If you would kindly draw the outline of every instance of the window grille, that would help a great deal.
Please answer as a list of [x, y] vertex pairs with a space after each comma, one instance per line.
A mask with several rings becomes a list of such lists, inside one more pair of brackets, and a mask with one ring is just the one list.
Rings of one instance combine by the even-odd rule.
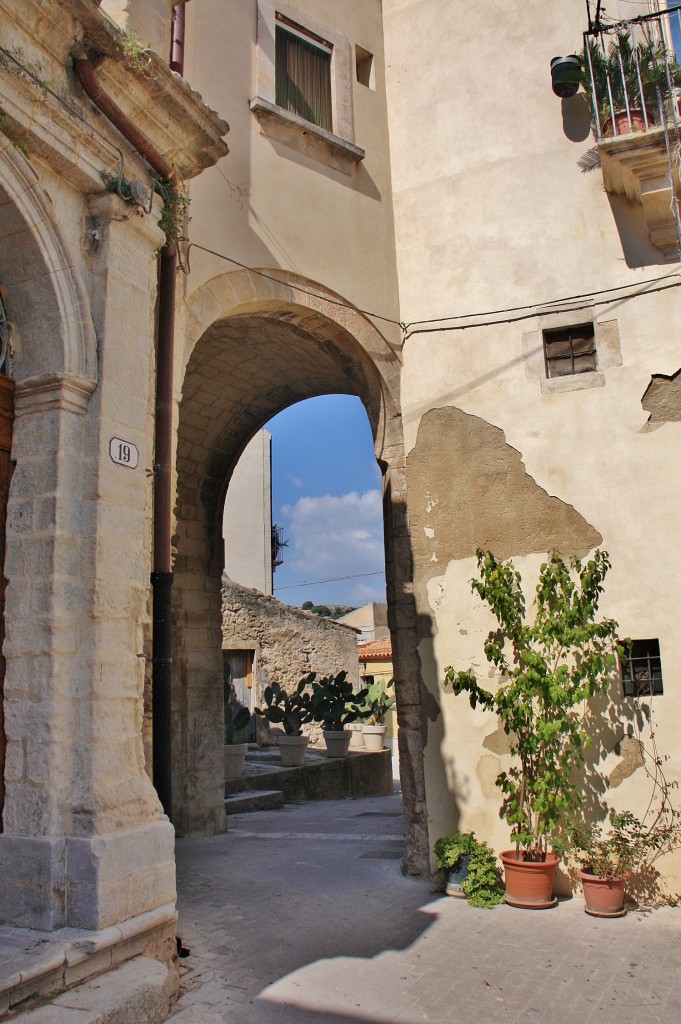
[[554, 378], [588, 372], [595, 372], [597, 368], [595, 339], [593, 322], [556, 330], [543, 331], [545, 365], [547, 378]]
[[621, 663], [624, 697], [645, 697], [663, 694], [663, 686], [660, 651], [658, 639], [632, 640], [628, 657], [622, 659]]
[[301, 29], [281, 20], [276, 26], [275, 53], [275, 101], [277, 105], [328, 131], [332, 131], [331, 80], [331, 45]]

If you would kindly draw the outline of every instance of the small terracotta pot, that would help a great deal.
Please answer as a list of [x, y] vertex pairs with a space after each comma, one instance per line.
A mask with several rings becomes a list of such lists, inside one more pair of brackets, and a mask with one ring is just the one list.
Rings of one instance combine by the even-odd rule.
[[587, 870], [581, 870], [580, 875], [585, 901], [585, 912], [591, 916], [600, 917], [622, 917], [627, 913], [624, 906], [626, 885], [629, 876], [605, 877], [590, 874]]
[[505, 900], [509, 905], [525, 909], [545, 909], [556, 906], [558, 901], [553, 895], [553, 882], [559, 858], [550, 852], [544, 861], [536, 861], [524, 860], [524, 851], [509, 850], [499, 854], [503, 864], [506, 892]]

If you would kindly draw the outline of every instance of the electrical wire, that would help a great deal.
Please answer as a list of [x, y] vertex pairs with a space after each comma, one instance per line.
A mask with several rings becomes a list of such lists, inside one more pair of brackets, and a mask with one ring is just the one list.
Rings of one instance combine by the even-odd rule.
[[[439, 323], [455, 319], [460, 320], [482, 316], [487, 317], [526, 310], [544, 309], [552, 305], [558, 305], [594, 296], [610, 294], [632, 287], [629, 283], [619, 286], [566, 296], [561, 298], [525, 304], [514, 307], [509, 307], [477, 313], [462, 314], [409, 322], [405, 325], [406, 329], [432, 323]], [[676, 271], [669, 275], [644, 280], [637, 283], [641, 285], [652, 284], [668, 280], [672, 277], [681, 276], [681, 272]]]
[[404, 337], [405, 341], [414, 335], [419, 334], [456, 331], [507, 324], [535, 318], [544, 315], [551, 315], [561, 312], [576, 312], [596, 306], [608, 305], [615, 301], [621, 302], [681, 286], [681, 279], [679, 281], [623, 296], [616, 299], [607, 299], [590, 302], [577, 306], [570, 306], [568, 310], [534, 307], [533, 311], [514, 317], [485, 321], [476, 321], [475, 323], [459, 324], [429, 328], [418, 328], [414, 330], [407, 329]]
[[[320, 299], [324, 302], [328, 302], [333, 306], [341, 306], [345, 309], [351, 309], [358, 313], [378, 319], [386, 324], [393, 324], [405, 331], [406, 325], [388, 316], [383, 316], [379, 313], [373, 313], [368, 309], [360, 309], [348, 302], [344, 302], [340, 299], [330, 299], [328, 295], [323, 295], [319, 292], [313, 292], [308, 288], [303, 288], [299, 285], [294, 285], [289, 281], [283, 281], [279, 278], [274, 278], [273, 274], [265, 272], [231, 257], [200, 245], [196, 242], [189, 242], [184, 255], [184, 262], [189, 272], [189, 249], [199, 249], [203, 252], [239, 266], [244, 270], [254, 273], [268, 281], [273, 281], [275, 285], [284, 285], [296, 292], [300, 292], [304, 295], [308, 295], [315, 299]], [[289, 273], [289, 270], [282, 270], [281, 273]], [[179, 241], [187, 241], [183, 239]]]
[[280, 586], [274, 586], [273, 590], [277, 591], [327, 583], [350, 580], [359, 578], [363, 578], [384, 575], [381, 570], [376, 572], [371, 572], [318, 580], [307, 580], [292, 584], [287, 584]]
[[[400, 327], [405, 340], [416, 334], [463, 330], [472, 327], [481, 327], [505, 324], [533, 318], [544, 313], [557, 312], [548, 308], [592, 296], [611, 295], [632, 286], [624, 285], [531, 304], [477, 313], [460, 314], [405, 323], [355, 306], [292, 283], [239, 261], [223, 253], [218, 252], [186, 239], [181, 239], [188, 242], [185, 256], [186, 272], [189, 273], [189, 255], [191, 248], [195, 248], [278, 284], [284, 284], [293, 290], [336, 306]], [[122, 150], [96, 128], [78, 111], [4, 47], [0, 46], [0, 52], [18, 67], [45, 92], [60, 103], [66, 110], [109, 146], [117, 155], [119, 162], [118, 180], [122, 182], [125, 164]], [[500, 316], [504, 313], [520, 312], [526, 310], [532, 311], [520, 316], [497, 320], [484, 320], [471, 324], [455, 324], [449, 327], [438, 327], [424, 328], [425, 324], [439, 324], [454, 320], [458, 321]], [[620, 297], [621, 301], [679, 286], [681, 281], [656, 288]], [[597, 300], [582, 306], [571, 307], [578, 311], [592, 305], [605, 305], [611, 300]], [[667, 277], [644, 280], [641, 285], [669, 281]], [[681, 10], [681, 4], [668, 10]]]

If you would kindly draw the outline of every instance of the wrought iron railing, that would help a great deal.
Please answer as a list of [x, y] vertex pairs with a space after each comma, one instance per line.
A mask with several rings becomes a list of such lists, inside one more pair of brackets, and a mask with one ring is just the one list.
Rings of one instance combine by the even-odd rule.
[[658, 127], [673, 128], [677, 134], [681, 128], [679, 101], [681, 89], [681, 4], [612, 25], [600, 24], [594, 34], [585, 33], [583, 51], [579, 56], [585, 90], [592, 110], [595, 134], [599, 141], [605, 138]]

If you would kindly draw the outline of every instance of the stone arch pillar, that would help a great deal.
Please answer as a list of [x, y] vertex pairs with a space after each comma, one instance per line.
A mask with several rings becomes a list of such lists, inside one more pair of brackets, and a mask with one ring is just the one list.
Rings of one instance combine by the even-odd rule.
[[[5, 715], [7, 737], [6, 796], [0, 854], [4, 884], [0, 890], [0, 919], [6, 923], [44, 929], [72, 926], [98, 929], [165, 905], [169, 923], [174, 917], [173, 833], [146, 774], [141, 742], [142, 690], [141, 631], [146, 613], [150, 562], [149, 487], [144, 470], [152, 461], [146, 445], [153, 364], [154, 249], [162, 238], [152, 218], [121, 220], [121, 200], [108, 194], [92, 197], [88, 211], [99, 225], [99, 247], [91, 256], [88, 291], [79, 272], [79, 260], [61, 234], [36, 174], [10, 144], [0, 148], [0, 234], [11, 236], [12, 246], [0, 245], [0, 274], [13, 322], [16, 387], [13, 475], [8, 504]], [[109, 457], [109, 439], [117, 435], [133, 442], [140, 450], [139, 473], [116, 466]]]
[[383, 470], [385, 486], [386, 566], [400, 729], [400, 758], [409, 841], [408, 868], [417, 875], [429, 871], [427, 825], [422, 761], [420, 664], [416, 654], [416, 623], [406, 502], [406, 479], [399, 396], [400, 364], [398, 353], [367, 317], [346, 305], [342, 298], [313, 282], [275, 270], [277, 282], [245, 270], [214, 277], [190, 296], [183, 311], [185, 352], [176, 378], [183, 383], [178, 425], [174, 653], [174, 804], [177, 828], [184, 833], [212, 832], [223, 827], [224, 817], [221, 747], [220, 580], [222, 569], [221, 507], [229, 477], [246, 443], [273, 414], [309, 396], [338, 392], [355, 394], [363, 401], [372, 426], [377, 458]]

